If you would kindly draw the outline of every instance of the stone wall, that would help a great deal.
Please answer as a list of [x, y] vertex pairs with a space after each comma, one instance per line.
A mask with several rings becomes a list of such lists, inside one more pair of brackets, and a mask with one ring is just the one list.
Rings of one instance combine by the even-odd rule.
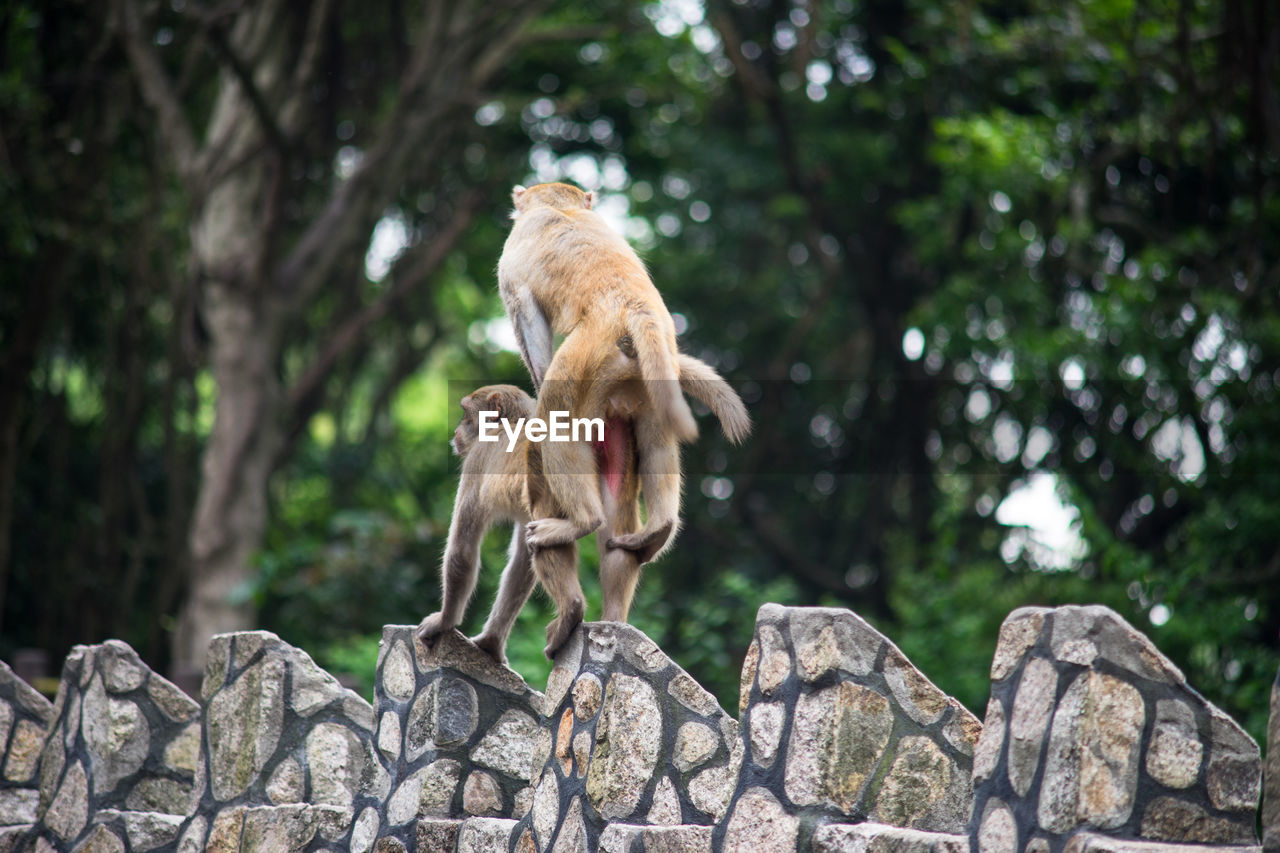
[[[805, 851], [861, 853], [1163, 853], [1260, 850], [1255, 829], [1261, 793], [1263, 838], [1268, 852], [1280, 848], [1280, 757], [1269, 755], [1264, 784], [1261, 751], [1240, 727], [1190, 688], [1179, 671], [1121, 617], [1101, 606], [1015, 610], [1002, 627], [991, 671], [992, 693], [983, 722], [934, 686], [894, 644], [849, 610], [762, 606], [743, 668], [737, 720], [640, 631], [617, 623], [584, 624], [557, 657], [543, 695], [452, 632], [428, 648], [404, 625], [384, 629], [373, 705], [341, 686], [303, 653], [264, 631], [218, 636], [211, 646], [199, 704], [150, 671], [127, 645], [116, 641], [72, 650], [53, 705], [0, 666], [0, 853], [194, 853], [201, 851], [408, 853], [577, 853], [679, 853]], [[1280, 739], [1280, 678], [1273, 692], [1269, 738]]]

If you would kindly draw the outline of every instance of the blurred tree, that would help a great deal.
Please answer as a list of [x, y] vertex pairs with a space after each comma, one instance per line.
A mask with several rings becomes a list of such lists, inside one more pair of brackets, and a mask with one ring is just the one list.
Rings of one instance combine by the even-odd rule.
[[[877, 622], [944, 688], [980, 711], [999, 621], [1018, 605], [1102, 601], [1147, 629], [1205, 693], [1260, 731], [1280, 627], [1276, 444], [1270, 437], [1280, 364], [1277, 170], [1280, 11], [1263, 0], [1025, 3], [854, 0], [397, 6], [353, 12], [337, 5], [145, 6], [118, 0], [104, 8], [21, 3], [3, 16], [0, 104], [6, 287], [0, 290], [0, 523], [10, 505], [5, 641], [57, 646], [112, 633], [154, 644], [183, 592], [173, 578], [191, 543], [203, 578], [234, 567], [208, 611], [248, 613], [331, 664], [368, 671], [382, 622], [412, 622], [428, 609], [455, 480], [446, 444], [459, 396], [488, 380], [527, 382], [518, 358], [506, 349], [493, 280], [511, 182], [567, 178], [601, 191], [601, 207], [641, 248], [682, 329], [682, 344], [738, 384], [759, 425], [746, 448], [730, 449], [704, 420], [704, 438], [686, 450], [686, 526], [674, 552], [646, 574], [634, 620], [731, 706], [755, 608], [764, 600], [847, 605]], [[1076, 516], [1077, 543], [1050, 549], [1011, 510], [1028, 491], [1056, 494]], [[542, 603], [534, 600], [513, 637], [511, 660], [536, 681]], [[486, 574], [471, 624], [481, 622], [496, 571]], [[194, 501], [195, 461], [205, 440], [203, 496]], [[494, 535], [485, 562], [500, 566], [503, 534]]]
[[[120, 0], [113, 7], [118, 33], [143, 97], [154, 114], [169, 165], [192, 204], [190, 276], [209, 343], [209, 361], [218, 394], [190, 531], [191, 584], [175, 633], [175, 666], [199, 669], [209, 635], [254, 624], [249, 600], [236, 592], [251, 579], [251, 558], [260, 546], [267, 521], [267, 479], [291, 450], [292, 440], [324, 401], [327, 382], [341, 362], [351, 369], [368, 350], [371, 328], [435, 275], [468, 227], [481, 196], [449, 174], [459, 167], [482, 89], [507, 58], [542, 2], [428, 3], [418, 10], [389, 7], [385, 18], [343, 22], [325, 0], [301, 6], [277, 0], [244, 7], [192, 8], [147, 19], [139, 2]], [[417, 226], [421, 241], [399, 257], [383, 286], [370, 289], [359, 266], [371, 230], [403, 189], [433, 187], [430, 211]], [[209, 82], [202, 90], [180, 95], [174, 78], [179, 61], [203, 64], [195, 74]], [[282, 375], [279, 366], [291, 340], [305, 341], [300, 365]], [[387, 49], [380, 61], [346, 64], [347, 54], [362, 55], [380, 41]], [[334, 309], [321, 318], [309, 310], [323, 292]], [[156, 42], [175, 47], [162, 56]]]

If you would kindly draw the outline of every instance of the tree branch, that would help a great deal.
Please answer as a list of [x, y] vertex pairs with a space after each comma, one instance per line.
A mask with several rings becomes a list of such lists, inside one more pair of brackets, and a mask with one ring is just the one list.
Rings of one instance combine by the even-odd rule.
[[283, 154], [293, 146], [275, 120], [273, 111], [253, 79], [252, 73], [232, 48], [223, 29], [219, 26], [212, 26], [209, 31], [211, 44], [215, 53], [231, 71], [248, 101], [255, 117], [272, 147]]
[[402, 256], [392, 269], [392, 284], [377, 299], [341, 325], [331, 336], [329, 342], [286, 395], [290, 421], [304, 422], [318, 406], [322, 396], [321, 390], [337, 364], [365, 337], [370, 326], [381, 319], [409, 292], [434, 274], [453, 250], [469, 226], [482, 197], [480, 191], [473, 191], [466, 196], [453, 216], [431, 241]]
[[143, 98], [158, 117], [159, 130], [173, 159], [176, 172], [190, 185], [195, 185], [199, 171], [199, 147], [169, 78], [160, 60], [143, 34], [141, 21], [134, 0], [116, 0], [113, 18], [127, 56], [134, 70]]

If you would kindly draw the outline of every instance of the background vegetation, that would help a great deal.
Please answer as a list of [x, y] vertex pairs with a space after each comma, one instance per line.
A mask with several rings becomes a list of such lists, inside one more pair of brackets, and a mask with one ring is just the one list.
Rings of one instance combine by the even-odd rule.
[[[436, 573], [457, 477], [447, 444], [462, 393], [488, 381], [529, 382], [502, 324], [494, 277], [513, 183], [565, 178], [601, 192], [602, 206], [644, 253], [691, 352], [715, 364], [749, 400], [758, 430], [743, 449], [730, 448], [705, 420], [701, 441], [686, 450], [685, 529], [673, 554], [647, 570], [632, 618], [731, 708], [755, 610], [763, 601], [850, 607], [882, 628], [939, 685], [981, 714], [998, 623], [1016, 605], [1104, 602], [1149, 633], [1198, 688], [1261, 736], [1280, 643], [1280, 436], [1275, 429], [1280, 368], [1280, 8], [1266, 0], [909, 0], [399, 3], [18, 2], [0, 16], [0, 655], [35, 646], [59, 660], [73, 643], [124, 637], [159, 669], [191, 661], [180, 636], [200, 601], [271, 630], [367, 685], [382, 623], [415, 623], [439, 601]], [[514, 632], [511, 662], [536, 684], [547, 604], [536, 598]], [[479, 629], [504, 552], [506, 533], [492, 535], [469, 628]], [[1074, 531], [1048, 539], [1054, 499]]]

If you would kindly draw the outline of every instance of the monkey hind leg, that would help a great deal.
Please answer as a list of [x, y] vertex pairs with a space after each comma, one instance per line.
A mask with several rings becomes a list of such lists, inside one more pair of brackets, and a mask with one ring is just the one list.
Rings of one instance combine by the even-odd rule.
[[533, 551], [533, 566], [537, 577], [555, 604], [557, 615], [547, 627], [544, 654], [550, 659], [568, 639], [573, 630], [582, 622], [585, 614], [585, 602], [577, 572], [577, 549], [576, 543]]
[[606, 543], [606, 548], [610, 551], [618, 550], [630, 553], [640, 565], [652, 561], [657, 554], [662, 551], [671, 537], [675, 523], [669, 520], [655, 528], [628, 534], [623, 534], [609, 538]]
[[682, 478], [679, 447], [665, 432], [661, 424], [650, 414], [646, 413], [635, 421], [639, 478], [647, 512], [646, 522], [638, 532], [613, 538], [606, 546], [635, 551], [640, 554], [642, 563], [655, 559], [669, 547], [680, 527], [679, 509]]
[[629, 611], [641, 573], [641, 563], [635, 552], [619, 549], [607, 549], [601, 559], [601, 574], [603, 607], [602, 618], [606, 621], [626, 622]]

